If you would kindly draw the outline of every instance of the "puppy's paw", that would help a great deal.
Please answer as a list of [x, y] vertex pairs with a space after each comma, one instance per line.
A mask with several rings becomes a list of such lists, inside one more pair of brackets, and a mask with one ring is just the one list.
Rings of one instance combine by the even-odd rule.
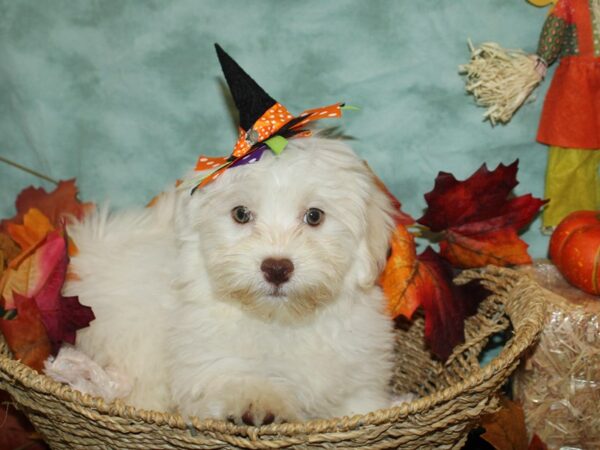
[[227, 404], [225, 409], [227, 420], [238, 425], [260, 426], [275, 423], [284, 423], [299, 420], [299, 415], [291, 408], [291, 403], [273, 391], [261, 389], [262, 390], [253, 390], [242, 395], [236, 399], [231, 399]]

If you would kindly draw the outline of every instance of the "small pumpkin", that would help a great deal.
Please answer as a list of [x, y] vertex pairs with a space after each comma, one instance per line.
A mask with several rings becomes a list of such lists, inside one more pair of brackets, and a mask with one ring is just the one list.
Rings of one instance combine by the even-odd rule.
[[561, 221], [551, 236], [549, 252], [553, 262], [566, 279], [573, 285], [590, 294], [600, 295], [600, 211], [577, 211], [570, 214]]

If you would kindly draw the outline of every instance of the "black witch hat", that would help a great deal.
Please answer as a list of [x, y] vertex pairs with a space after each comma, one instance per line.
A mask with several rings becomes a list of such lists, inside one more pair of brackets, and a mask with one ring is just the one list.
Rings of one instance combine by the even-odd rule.
[[221, 67], [236, 106], [239, 112], [239, 125], [245, 131], [249, 130], [252, 126], [266, 111], [277, 103], [274, 99], [267, 94], [237, 63], [231, 56], [224, 51], [220, 45], [215, 43], [216, 50]]
[[215, 44], [216, 50], [222, 70], [239, 113], [240, 134], [232, 154], [228, 157], [216, 157], [201, 155], [195, 168], [197, 175], [189, 179], [185, 186], [193, 187], [192, 192], [201, 187], [213, 181], [229, 168], [253, 163], [259, 160], [264, 152], [269, 149], [276, 154], [281, 153], [287, 144], [287, 139], [294, 137], [305, 137], [310, 135], [310, 131], [303, 128], [308, 123], [320, 119], [341, 117], [343, 104], [339, 103], [320, 108], [308, 110], [295, 117], [282, 105], [267, 94], [219, 45]]

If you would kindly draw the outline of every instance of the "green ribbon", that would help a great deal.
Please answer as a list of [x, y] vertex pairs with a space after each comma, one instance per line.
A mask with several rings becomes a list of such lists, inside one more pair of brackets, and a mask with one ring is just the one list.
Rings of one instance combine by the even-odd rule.
[[288, 143], [287, 139], [283, 138], [282, 136], [276, 135], [263, 142], [277, 155], [280, 155], [287, 145]]

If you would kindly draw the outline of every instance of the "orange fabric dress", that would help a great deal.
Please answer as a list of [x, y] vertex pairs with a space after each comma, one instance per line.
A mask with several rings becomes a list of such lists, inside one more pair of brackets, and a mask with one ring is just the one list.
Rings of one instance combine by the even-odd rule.
[[546, 21], [539, 44], [538, 53], [549, 65], [560, 56], [560, 61], [545, 99], [537, 137], [539, 142], [553, 146], [584, 149], [600, 149], [600, 36], [591, 11], [591, 0], [559, 0]]

